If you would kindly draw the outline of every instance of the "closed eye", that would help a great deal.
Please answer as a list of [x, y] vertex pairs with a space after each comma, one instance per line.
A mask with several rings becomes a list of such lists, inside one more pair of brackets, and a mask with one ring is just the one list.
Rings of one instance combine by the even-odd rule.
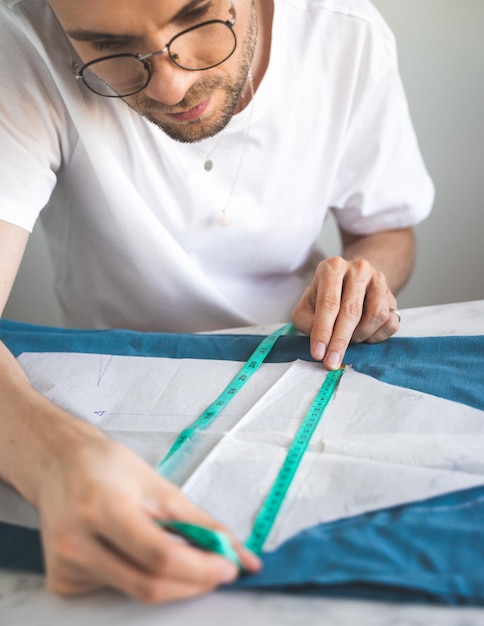
[[101, 51], [116, 52], [126, 47], [128, 41], [120, 39], [108, 39], [104, 40], [94, 40], [89, 42], [93, 49], [97, 51]]
[[[141, 43], [137, 37], [118, 35], [107, 33], [96, 32], [82, 29], [66, 30], [68, 36], [75, 41], [82, 43], [87, 43], [94, 50], [101, 52], [131, 52]], [[213, 0], [209, 0], [203, 4], [200, 4], [200, 0], [194, 0], [174, 18], [173, 23], [179, 23], [182, 28], [187, 28], [203, 21], [213, 19], [218, 16], [218, 8], [215, 8]]]
[[211, 18], [214, 13], [212, 3], [208, 3], [201, 6], [196, 7], [185, 13], [181, 16], [184, 21], [188, 23], [196, 23], [205, 19], [208, 17]]

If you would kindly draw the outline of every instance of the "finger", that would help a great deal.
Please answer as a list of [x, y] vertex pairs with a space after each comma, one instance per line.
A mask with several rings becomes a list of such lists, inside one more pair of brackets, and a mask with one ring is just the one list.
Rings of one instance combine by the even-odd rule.
[[[207, 559], [208, 553], [181, 544], [169, 533], [157, 526], [152, 518], [143, 511], [134, 506], [132, 502], [126, 499], [119, 498], [115, 506], [108, 506], [102, 513], [99, 524], [95, 530], [105, 542], [146, 572], [193, 584], [206, 583], [214, 587], [223, 580], [236, 578], [238, 572], [237, 567], [226, 559]], [[185, 514], [182, 519], [188, 519]]]
[[[353, 334], [352, 342], [357, 343], [368, 341], [371, 337], [376, 335], [383, 340], [390, 337], [399, 327], [393, 323], [398, 320], [395, 316], [391, 314], [391, 307], [397, 305], [394, 296], [388, 289], [385, 277], [380, 273], [376, 273], [369, 284], [365, 298], [362, 316]], [[391, 320], [392, 316], [397, 319]]]
[[81, 595], [89, 594], [102, 589], [105, 585], [97, 580], [93, 581], [92, 576], [79, 567], [79, 565], [72, 562], [58, 563], [53, 563], [47, 559], [46, 562], [46, 585], [48, 590], [55, 594], [64, 596]]
[[243, 568], [245, 571], [255, 573], [261, 570], [263, 565], [261, 559], [253, 552], [241, 544], [236, 539], [235, 541], [233, 537], [230, 533], [229, 537], [236, 552]]
[[[218, 585], [235, 579], [233, 573], [215, 579], [208, 575], [195, 582], [174, 579], [169, 575], [153, 575], [141, 570], [132, 563], [126, 560], [102, 541], [91, 540], [84, 542], [82, 553], [63, 555], [68, 558], [59, 559], [48, 578], [48, 585], [52, 591], [61, 595], [72, 595], [107, 586], [118, 590], [142, 602], [152, 603], [180, 599], [202, 594], [209, 591]], [[188, 546], [178, 544], [173, 540], [173, 559], [182, 558], [184, 552], [199, 552]], [[223, 567], [229, 562], [215, 555], [207, 555], [207, 561], [220, 561]], [[210, 562], [206, 570], [210, 572]]]
[[[244, 569], [251, 572], [256, 572], [260, 570], [262, 566], [262, 562], [255, 554], [240, 543], [240, 542], [230, 530], [197, 506], [189, 499], [177, 490], [176, 494], [169, 501], [165, 498], [159, 508], [155, 509], [151, 508], [152, 515], [160, 519], [175, 521], [183, 521], [202, 526], [209, 529], [225, 533], [228, 537], [239, 558]], [[156, 477], [158, 481], [160, 477]]]
[[368, 343], [378, 343], [383, 341], [387, 339], [398, 331], [400, 326], [400, 318], [391, 311], [389, 311], [387, 321], [372, 335], [365, 340]]
[[[199, 594], [213, 589], [222, 584], [232, 582], [239, 576], [239, 570], [237, 566], [227, 559], [219, 555], [201, 550], [172, 536], [167, 532], [159, 528], [157, 532], [166, 539], [164, 552], [159, 556], [159, 561], [157, 565], [157, 573], [143, 572], [143, 579], [147, 585], [151, 581], [161, 579], [171, 582], [180, 589], [185, 586], [193, 591], [198, 589]], [[141, 570], [123, 559], [123, 562], [127, 563], [128, 568], [125, 573], [129, 575], [127, 579], [128, 589], [135, 584], [135, 580]], [[106, 583], [118, 576], [115, 568], [109, 568], [106, 572]], [[112, 551], [112, 555], [116, 555], [116, 551]], [[123, 585], [122, 590], [127, 590]]]
[[341, 301], [340, 309], [336, 318], [330, 340], [329, 340], [323, 363], [329, 369], [336, 369], [340, 367], [343, 361], [346, 350], [361, 320], [363, 313], [363, 307], [368, 287], [369, 273], [366, 264], [358, 264], [350, 269], [345, 279], [344, 290]]
[[336, 257], [323, 262], [318, 266], [313, 287], [312, 300], [307, 302], [307, 307], [312, 307], [313, 312], [312, 326], [309, 330], [311, 351], [312, 356], [318, 360], [323, 360], [327, 352], [328, 345], [333, 333], [335, 323], [340, 311], [344, 280], [349, 264], [340, 257]]
[[344, 278], [350, 264], [341, 257], [333, 257], [322, 262], [318, 265], [313, 280], [294, 309], [292, 316], [293, 323], [303, 332], [310, 334], [311, 342], [311, 352], [314, 358], [322, 360], [333, 329], [334, 323], [338, 314], [340, 307]]
[[298, 302], [292, 311], [291, 320], [296, 327], [302, 332], [310, 336], [314, 321], [314, 314], [316, 299], [317, 289], [313, 281], [307, 288]]

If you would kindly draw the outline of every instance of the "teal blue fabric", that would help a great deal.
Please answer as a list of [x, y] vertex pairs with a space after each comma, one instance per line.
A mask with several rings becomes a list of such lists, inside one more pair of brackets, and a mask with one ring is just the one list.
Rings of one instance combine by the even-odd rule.
[[[415, 504], [391, 508], [309, 528], [294, 536], [275, 551], [263, 553], [264, 569], [257, 575], [243, 577], [227, 589], [254, 589], [277, 590], [341, 597], [363, 598], [390, 601], [429, 603], [452, 605], [484, 605], [484, 488], [480, 487], [446, 495]], [[44, 568], [39, 532], [0, 523], [0, 567], [18, 571], [43, 572]]]
[[[350, 346], [344, 360], [357, 370], [389, 383], [422, 391], [448, 399], [467, 404], [484, 410], [484, 335], [472, 336], [459, 336], [412, 338], [392, 338], [380, 344], [362, 344]], [[197, 358], [246, 361], [260, 341], [260, 336], [242, 335], [208, 335], [145, 333], [121, 330], [108, 330], [94, 331], [61, 329], [28, 325], [0, 319], [0, 338], [16, 356], [25, 351], [36, 352], [77, 352], [182, 358]], [[311, 360], [308, 337], [302, 336], [280, 337], [266, 362], [284, 362], [296, 359]]]
[[484, 487], [449, 494], [410, 505], [396, 507], [309, 528], [297, 534], [273, 552], [264, 554], [264, 569], [260, 574], [240, 580], [236, 586], [249, 588], [307, 590], [333, 595], [373, 598], [387, 600], [434, 602], [457, 605], [484, 605]]
[[[484, 488], [474, 488], [408, 505], [388, 509], [306, 529], [272, 552], [263, 553], [264, 569], [260, 574], [241, 578], [234, 587], [243, 588], [288, 589], [299, 592], [417, 602], [438, 602], [448, 604], [484, 605]], [[357, 370], [389, 383], [422, 391], [484, 410], [484, 336], [457, 337], [393, 338], [382, 344], [350, 346], [345, 360]], [[28, 351], [64, 351], [185, 358], [225, 359], [245, 361], [260, 342], [260, 337], [237, 335], [187, 335], [143, 333], [119, 330], [99, 331], [65, 330], [26, 325], [4, 320], [0, 322], [0, 337], [15, 355]], [[0, 523], [0, 567], [28, 571], [44, 571], [39, 532]], [[268, 360], [274, 362], [292, 361], [296, 358], [310, 360], [308, 337], [280, 337]]]

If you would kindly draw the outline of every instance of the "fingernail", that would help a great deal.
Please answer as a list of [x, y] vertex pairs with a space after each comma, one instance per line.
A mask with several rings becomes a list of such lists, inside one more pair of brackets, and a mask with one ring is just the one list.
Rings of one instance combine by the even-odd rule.
[[340, 355], [336, 352], [331, 352], [327, 360], [327, 364], [329, 368], [334, 369], [336, 369], [340, 367], [341, 363], [341, 359]]
[[260, 558], [252, 551], [245, 547], [244, 546], [243, 551], [245, 555], [251, 562], [254, 566], [259, 568], [262, 566], [262, 562]]
[[238, 569], [234, 567], [236, 566], [230, 564], [222, 570], [221, 575], [221, 582], [228, 583], [233, 581], [238, 575]]
[[316, 360], [323, 360], [324, 356], [326, 352], [326, 346], [323, 342], [320, 342], [316, 343], [313, 349], [313, 355]]

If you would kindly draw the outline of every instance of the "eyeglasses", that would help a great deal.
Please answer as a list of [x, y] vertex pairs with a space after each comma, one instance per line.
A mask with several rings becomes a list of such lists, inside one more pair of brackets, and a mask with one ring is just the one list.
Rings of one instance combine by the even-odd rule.
[[206, 21], [186, 29], [174, 36], [163, 49], [143, 56], [138, 54], [127, 53], [115, 54], [95, 59], [81, 66], [74, 61], [73, 66], [75, 78], [82, 81], [92, 92], [105, 97], [126, 97], [142, 91], [151, 80], [153, 71], [150, 59], [166, 52], [173, 63], [183, 69], [190, 71], [207, 70], [223, 63], [234, 53], [237, 43], [236, 36], [233, 29], [236, 19], [235, 9], [232, 2], [229, 11], [232, 20], [225, 21], [217, 19]]

